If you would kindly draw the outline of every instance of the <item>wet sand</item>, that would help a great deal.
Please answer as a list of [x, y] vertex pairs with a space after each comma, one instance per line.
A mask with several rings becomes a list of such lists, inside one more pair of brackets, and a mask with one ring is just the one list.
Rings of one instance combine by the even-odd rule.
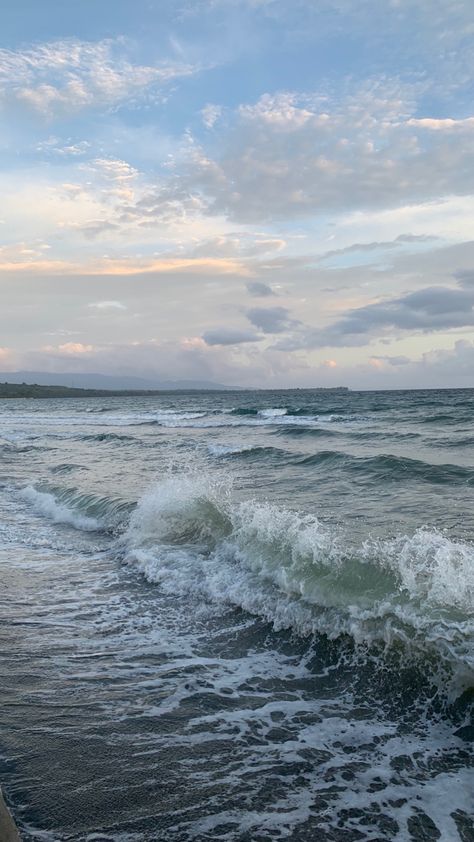
[[7, 807], [0, 788], [0, 836], [1, 842], [21, 842], [21, 839], [15, 824]]

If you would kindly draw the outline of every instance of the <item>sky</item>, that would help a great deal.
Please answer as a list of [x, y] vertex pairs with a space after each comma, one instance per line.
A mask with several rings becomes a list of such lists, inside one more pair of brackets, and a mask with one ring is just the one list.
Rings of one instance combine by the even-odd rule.
[[363, 389], [474, 386], [474, 5], [471, 0], [132, 0], [18, 0], [3, 6], [0, 45], [0, 369], [123, 374], [164, 379], [211, 380], [231, 386], [272, 387], [346, 386]]

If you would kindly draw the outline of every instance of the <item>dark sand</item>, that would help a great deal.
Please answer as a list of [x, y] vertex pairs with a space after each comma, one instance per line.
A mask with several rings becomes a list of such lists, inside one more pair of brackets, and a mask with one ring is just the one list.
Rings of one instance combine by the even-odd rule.
[[0, 788], [0, 838], [1, 842], [21, 842], [21, 839], [15, 824], [5, 803]]

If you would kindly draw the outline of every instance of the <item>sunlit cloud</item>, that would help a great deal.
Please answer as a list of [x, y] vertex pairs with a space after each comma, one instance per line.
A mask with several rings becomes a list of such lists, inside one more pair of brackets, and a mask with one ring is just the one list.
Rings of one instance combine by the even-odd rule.
[[48, 118], [89, 108], [109, 107], [148, 93], [156, 96], [163, 86], [173, 80], [194, 73], [196, 69], [189, 65], [166, 61], [153, 65], [135, 63], [127, 58], [127, 41], [123, 38], [93, 42], [81, 41], [74, 39], [53, 41], [17, 50], [0, 49], [0, 98], [5, 106], [14, 101]]

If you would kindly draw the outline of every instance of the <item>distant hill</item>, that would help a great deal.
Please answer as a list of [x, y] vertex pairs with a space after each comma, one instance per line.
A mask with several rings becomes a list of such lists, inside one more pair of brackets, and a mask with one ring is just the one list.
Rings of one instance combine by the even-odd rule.
[[42, 386], [59, 386], [72, 388], [114, 391], [141, 391], [194, 390], [225, 390], [229, 387], [210, 381], [175, 380], [166, 380], [162, 381], [130, 376], [119, 376], [91, 373], [53, 373], [38, 371], [18, 371], [14, 372], [0, 372], [0, 382], [14, 384], [26, 384]]
[[47, 398], [102, 397], [119, 396], [123, 397], [132, 396], [150, 396], [162, 394], [160, 390], [121, 390], [89, 389], [73, 388], [62, 386], [30, 384], [22, 383], [0, 383], [0, 399], [25, 398]]

